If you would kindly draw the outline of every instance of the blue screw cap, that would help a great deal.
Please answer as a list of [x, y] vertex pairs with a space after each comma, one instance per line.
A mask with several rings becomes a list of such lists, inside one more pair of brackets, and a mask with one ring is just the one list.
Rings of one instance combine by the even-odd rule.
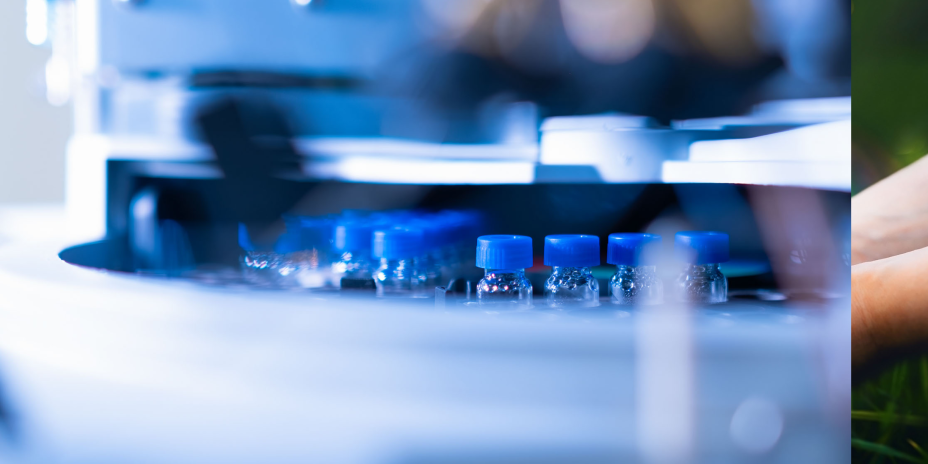
[[468, 223], [468, 218], [466, 214], [456, 211], [446, 210], [439, 213], [435, 216], [437, 220], [441, 222], [444, 233], [444, 244], [451, 244], [469, 241], [467, 233], [470, 226]]
[[238, 223], [238, 242], [241, 249], [248, 252], [272, 252], [283, 254], [299, 251], [299, 244], [295, 242], [293, 235], [286, 232], [279, 236], [277, 240], [273, 242], [256, 243], [251, 237], [245, 223]]
[[331, 219], [322, 217], [315, 217], [291, 215], [286, 215], [283, 217], [286, 227], [286, 236], [289, 236], [285, 240], [289, 243], [288, 248], [294, 248], [293, 251], [308, 250], [320, 250], [327, 251], [331, 248], [333, 228], [334, 223]]
[[607, 263], [617, 265], [633, 266], [646, 265], [655, 265], [659, 257], [662, 238], [660, 235], [641, 233], [614, 233], [609, 235], [607, 249]]
[[428, 251], [442, 246], [442, 241], [443, 231], [440, 222], [428, 216], [423, 215], [404, 222], [400, 226], [418, 229], [422, 232], [422, 249]]
[[338, 251], [353, 251], [370, 250], [372, 243], [373, 226], [369, 221], [359, 220], [349, 220], [338, 223], [334, 229], [334, 248]]
[[395, 227], [377, 230], [373, 232], [372, 247], [372, 255], [374, 258], [397, 259], [406, 259], [413, 258], [421, 254], [422, 250], [423, 234], [420, 229], [407, 227]]
[[597, 266], [601, 263], [600, 254], [600, 241], [598, 236], [590, 235], [551, 235], [545, 237], [544, 256], [544, 264], [548, 266], [585, 267]]
[[487, 269], [512, 270], [529, 268], [533, 266], [532, 238], [526, 236], [510, 235], [487, 235], [478, 238], [477, 243], [476, 265], [480, 268]]
[[307, 250], [307, 248], [302, 245], [300, 236], [296, 233], [287, 231], [278, 238], [273, 247], [275, 253], [282, 254], [296, 253], [297, 252]]
[[360, 209], [344, 209], [341, 213], [341, 217], [345, 219], [358, 219], [367, 218], [371, 214], [369, 211]]
[[686, 231], [677, 233], [675, 237], [675, 253], [678, 260], [692, 264], [709, 264], [727, 262], [729, 258], [729, 235], [724, 233], [708, 231]]
[[257, 248], [252, 242], [246, 226], [245, 224], [239, 222], [238, 227], [238, 241], [240, 248], [246, 251], [256, 251]]

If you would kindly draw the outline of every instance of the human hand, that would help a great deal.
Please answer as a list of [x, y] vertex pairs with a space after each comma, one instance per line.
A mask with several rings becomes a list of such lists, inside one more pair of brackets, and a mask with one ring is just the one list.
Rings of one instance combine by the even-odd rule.
[[890, 257], [928, 246], [928, 157], [925, 157], [881, 181], [852, 198], [852, 264], [856, 264]]
[[855, 370], [879, 360], [916, 349], [928, 347], [928, 259], [928, 247], [903, 254], [852, 266], [852, 362]]

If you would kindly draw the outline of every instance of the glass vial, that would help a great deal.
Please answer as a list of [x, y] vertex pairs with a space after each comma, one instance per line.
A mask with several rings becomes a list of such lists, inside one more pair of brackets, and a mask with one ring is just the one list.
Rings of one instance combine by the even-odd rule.
[[663, 303], [663, 284], [657, 272], [657, 262], [662, 241], [661, 236], [657, 235], [641, 233], [614, 233], [609, 236], [607, 247], [607, 263], [617, 265], [616, 274], [610, 279], [610, 290], [612, 303], [623, 305], [651, 305]]
[[482, 305], [523, 306], [532, 306], [532, 285], [525, 275], [525, 269], [533, 265], [532, 239], [530, 237], [514, 235], [489, 235], [479, 237], [477, 241], [476, 266], [485, 270], [485, 275], [479, 282], [477, 286], [477, 302]]
[[372, 256], [379, 261], [379, 266], [374, 273], [374, 281], [378, 296], [425, 296], [425, 289], [414, 265], [416, 257], [422, 253], [422, 231], [414, 228], [400, 227], [394, 227], [381, 230], [374, 231], [372, 242]]
[[729, 261], [729, 236], [725, 233], [706, 231], [688, 231], [677, 233], [675, 237], [675, 253], [678, 260], [685, 264], [676, 282], [677, 295], [680, 301], [688, 303], [708, 304], [719, 303], [727, 301], [728, 284], [726, 278], [719, 268], [720, 263]]
[[333, 247], [336, 257], [332, 265], [333, 283], [342, 289], [375, 289], [371, 257], [371, 249], [373, 233], [373, 227], [369, 221], [362, 219], [350, 219], [339, 222], [334, 228]]
[[553, 235], [545, 237], [545, 248], [544, 261], [545, 265], [553, 267], [552, 275], [546, 280], [544, 291], [547, 304], [554, 307], [569, 306], [597, 306], [599, 302], [599, 284], [592, 274], [592, 267], [600, 264], [600, 248], [599, 237], [591, 235]]

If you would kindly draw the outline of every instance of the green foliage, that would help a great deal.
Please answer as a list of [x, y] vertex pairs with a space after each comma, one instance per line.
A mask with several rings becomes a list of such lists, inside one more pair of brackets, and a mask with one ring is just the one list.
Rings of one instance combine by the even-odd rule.
[[928, 2], [921, 0], [854, 1], [852, 19], [852, 43], [853, 121], [853, 152], [854, 192], [860, 190], [928, 153], [928, 52]]
[[853, 391], [851, 416], [852, 430], [853, 461], [862, 463], [905, 462], [928, 463], [928, 455], [925, 451], [928, 446], [928, 356], [900, 362], [879, 377], [858, 385]]

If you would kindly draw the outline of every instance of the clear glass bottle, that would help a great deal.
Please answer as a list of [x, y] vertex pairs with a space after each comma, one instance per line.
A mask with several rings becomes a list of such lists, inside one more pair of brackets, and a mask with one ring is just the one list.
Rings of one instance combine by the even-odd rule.
[[485, 275], [479, 282], [477, 286], [477, 302], [482, 305], [521, 306], [532, 306], [532, 285], [525, 275], [525, 269], [533, 265], [532, 239], [530, 237], [513, 235], [490, 235], [477, 238], [476, 266], [485, 269]]
[[372, 256], [379, 261], [379, 266], [374, 273], [374, 280], [378, 296], [428, 296], [426, 288], [423, 284], [423, 280], [416, 270], [414, 260], [422, 253], [422, 230], [402, 226], [373, 231]]
[[371, 257], [371, 248], [373, 233], [373, 227], [370, 222], [362, 219], [353, 219], [339, 222], [334, 228], [333, 241], [333, 249], [337, 257], [332, 264], [333, 283], [341, 289], [375, 289]]
[[697, 231], [678, 232], [675, 237], [675, 251], [677, 258], [685, 264], [676, 282], [676, 288], [678, 299], [683, 302], [690, 303], [708, 304], [719, 303], [727, 301], [728, 286], [727, 279], [720, 270], [719, 264], [729, 260], [729, 235], [719, 232]]
[[441, 224], [431, 215], [421, 214], [414, 219], [407, 221], [403, 226], [422, 230], [421, 251], [413, 263], [422, 286], [433, 289], [438, 286], [444, 285], [440, 252], [440, 243], [442, 232]]
[[302, 288], [313, 289], [323, 288], [331, 286], [331, 257], [333, 221], [327, 218], [300, 216], [284, 216], [287, 231], [279, 244], [285, 248], [279, 273], [288, 286], [297, 286]]
[[254, 284], [263, 285], [279, 285], [279, 280], [278, 269], [281, 263], [281, 255], [274, 250], [274, 247], [268, 246], [261, 247], [254, 244], [245, 225], [240, 223], [238, 227], [238, 238], [239, 244], [244, 253], [241, 259], [242, 270], [245, 280]]
[[592, 274], [592, 267], [600, 264], [600, 248], [599, 237], [590, 235], [553, 235], [545, 237], [545, 265], [553, 267], [552, 275], [546, 280], [544, 292], [548, 305], [556, 307], [563, 306], [598, 306], [600, 288], [598, 282]]
[[274, 246], [274, 250], [276, 257], [274, 269], [276, 273], [276, 279], [279, 286], [291, 288], [315, 288], [322, 287], [324, 283], [317, 285], [306, 286], [298, 279], [298, 275], [304, 267], [304, 263], [310, 255], [307, 251], [303, 249], [298, 230], [293, 230], [289, 229], [282, 235]]
[[436, 247], [434, 254], [443, 278], [446, 282], [457, 277], [460, 270], [459, 266], [461, 225], [457, 216], [455, 216], [453, 212], [445, 211], [432, 215], [432, 219], [439, 231]]
[[610, 290], [612, 302], [621, 305], [651, 305], [663, 303], [663, 282], [658, 274], [656, 265], [662, 240], [659, 235], [639, 233], [616, 233], [609, 236], [607, 247], [607, 263], [617, 265], [616, 274], [610, 279]]

